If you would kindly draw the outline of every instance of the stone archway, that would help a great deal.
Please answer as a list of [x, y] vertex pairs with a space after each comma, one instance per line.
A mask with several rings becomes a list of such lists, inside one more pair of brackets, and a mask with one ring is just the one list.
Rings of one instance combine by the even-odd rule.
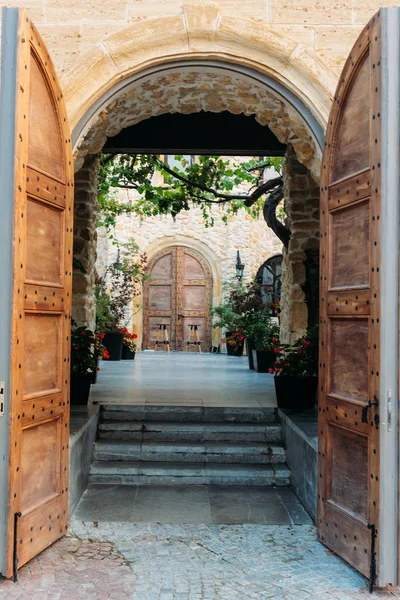
[[[287, 144], [291, 159], [285, 173], [286, 193], [290, 200], [287, 204], [291, 226], [295, 225], [290, 246], [285, 253], [286, 276], [283, 281], [287, 303], [282, 315], [286, 341], [303, 332], [307, 324], [302, 287], [304, 281], [303, 262], [309, 239], [314, 243], [318, 236], [317, 199], [323, 133], [337, 77], [318, 57], [301, 45], [271, 28], [253, 21], [222, 16], [215, 5], [185, 6], [177, 16], [162, 17], [134, 25], [106, 38], [97, 44], [96, 49], [78, 61], [66, 76], [65, 95], [72, 125], [75, 151], [75, 169], [79, 171], [85, 163], [85, 158], [100, 152], [107, 138], [144, 119], [167, 113], [180, 112], [187, 114], [200, 111], [228, 111], [235, 114], [255, 115], [256, 121], [268, 126], [281, 142]], [[295, 202], [294, 194], [302, 194], [303, 206]], [[304, 173], [296, 172], [295, 163], [303, 167]], [[307, 204], [309, 200], [313, 206], [310, 214]], [[309, 194], [305, 193], [304, 186], [310, 186]], [[88, 62], [93, 66], [88, 73]]]

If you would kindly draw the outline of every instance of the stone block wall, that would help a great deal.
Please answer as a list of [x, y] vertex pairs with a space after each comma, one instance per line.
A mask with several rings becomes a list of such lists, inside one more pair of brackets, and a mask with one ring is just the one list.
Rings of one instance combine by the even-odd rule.
[[[95, 44], [109, 35], [117, 33], [132, 24], [141, 23], [146, 19], [179, 14], [186, 5], [199, 5], [199, 0], [73, 0], [66, 2], [55, 0], [8, 0], [5, 4], [9, 6], [24, 6], [30, 16], [38, 26], [62, 76], [68, 69], [73, 68], [74, 62], [82, 55], [93, 48]], [[343, 0], [339, 2], [332, 0], [311, 3], [305, 0], [249, 0], [245, 2], [238, 0], [218, 0], [217, 4], [221, 14], [228, 17], [251, 18], [270, 26], [314, 52], [324, 60], [338, 73], [361, 28], [382, 4], [379, 0]], [[392, 0], [391, 5], [400, 5], [399, 0]]]
[[304, 292], [302, 288], [306, 281], [306, 270], [304, 262], [307, 258], [306, 250], [319, 249], [319, 188], [311, 176], [307, 168], [298, 162], [293, 147], [288, 146], [284, 168], [285, 209], [288, 219], [288, 224], [292, 235], [287, 249], [283, 253], [281, 320], [281, 338], [284, 343], [291, 343], [306, 332], [308, 321], [308, 312]]
[[92, 331], [95, 327], [95, 298], [94, 294], [97, 232], [97, 180], [99, 165], [99, 155], [89, 155], [85, 160], [84, 165], [75, 176], [74, 234], [74, 258], [80, 262], [85, 272], [75, 268], [73, 274], [73, 319], [80, 325], [87, 325]]

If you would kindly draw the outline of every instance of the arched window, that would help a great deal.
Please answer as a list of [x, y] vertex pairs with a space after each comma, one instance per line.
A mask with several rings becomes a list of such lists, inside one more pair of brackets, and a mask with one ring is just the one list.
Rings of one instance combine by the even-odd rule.
[[271, 304], [273, 316], [277, 314], [281, 295], [281, 285], [282, 265], [283, 255], [276, 255], [276, 256], [269, 258], [258, 270], [256, 278], [261, 287], [261, 296], [264, 304]]

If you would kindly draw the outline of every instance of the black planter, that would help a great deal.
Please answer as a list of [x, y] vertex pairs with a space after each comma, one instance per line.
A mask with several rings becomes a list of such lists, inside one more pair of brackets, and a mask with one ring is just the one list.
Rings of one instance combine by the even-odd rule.
[[247, 353], [249, 368], [250, 370], [254, 370], [254, 364], [252, 350], [253, 352], [253, 344], [252, 340], [250, 340], [246, 339], [246, 345]]
[[315, 403], [318, 381], [318, 377], [275, 376], [274, 378], [275, 386], [278, 408], [291, 409], [297, 411], [313, 408]]
[[135, 351], [131, 351], [125, 344], [123, 344], [122, 353], [122, 360], [134, 360], [136, 352]]
[[70, 405], [86, 405], [88, 404], [92, 374], [84, 374], [72, 372], [71, 374], [70, 391]]
[[103, 340], [103, 344], [109, 353], [111, 357], [106, 360], [117, 361], [121, 360], [123, 344], [123, 334], [118, 332], [112, 333], [107, 333]]
[[95, 371], [91, 374], [91, 384], [93, 385], [97, 383], [98, 370], [99, 364], [99, 360], [97, 359], [96, 363], [96, 367]]
[[276, 353], [269, 351], [258, 351], [253, 349], [252, 351], [254, 370], [260, 373], [267, 373], [269, 369], [273, 367], [276, 360]]
[[235, 346], [231, 346], [228, 342], [228, 338], [232, 336], [232, 332], [227, 332], [226, 335], [226, 344], [227, 352], [228, 356], [241, 356], [243, 355], [244, 347], [244, 340], [236, 345]]

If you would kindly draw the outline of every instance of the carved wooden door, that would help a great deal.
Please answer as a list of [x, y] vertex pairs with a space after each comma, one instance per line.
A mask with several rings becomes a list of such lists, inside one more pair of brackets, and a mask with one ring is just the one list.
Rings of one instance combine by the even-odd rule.
[[385, 116], [381, 114], [382, 65], [381, 18], [379, 12], [365, 27], [353, 48], [343, 70], [335, 95], [327, 129], [321, 179], [321, 266], [320, 329], [319, 456], [318, 527], [320, 540], [371, 580], [376, 581], [379, 564], [380, 412], [382, 403], [380, 388], [381, 325], [380, 294], [382, 263], [381, 239], [382, 209], [382, 120]]
[[211, 337], [209, 311], [211, 304], [211, 274], [208, 266], [204, 259], [196, 251], [183, 247], [177, 247], [177, 289], [176, 298], [177, 308], [176, 331], [176, 350], [183, 350], [189, 333], [190, 325], [197, 325], [203, 350], [211, 349]]
[[[73, 223], [73, 171], [70, 132], [63, 96], [53, 64], [38, 31], [23, 11], [18, 9], [3, 9], [1, 148], [2, 209], [9, 218], [10, 251], [2, 255], [2, 283], [9, 291], [10, 331], [2, 329], [0, 342], [2, 347], [1, 378], [4, 382], [5, 413], [9, 415], [8, 456], [8, 491], [6, 552], [1, 569], [8, 576], [64, 534], [67, 528], [68, 516], [69, 376]], [[2, 234], [8, 225], [3, 223]]]
[[[177, 251], [175, 247], [171, 247], [158, 253], [149, 264], [148, 269], [149, 279], [145, 281], [144, 288], [144, 335], [143, 344], [145, 349], [153, 348], [159, 332], [159, 325], [166, 325], [171, 349], [175, 349], [176, 309], [176, 269]], [[162, 344], [164, 338], [162, 333], [161, 342], [159, 348], [162, 349]]]
[[158, 253], [150, 263], [148, 270], [150, 278], [144, 284], [144, 348], [153, 348], [156, 340], [160, 325], [166, 324], [171, 348], [175, 350], [183, 350], [188, 333], [190, 324], [198, 325], [203, 348], [208, 350], [211, 344], [211, 326], [209, 316], [209, 309], [211, 301], [212, 278], [208, 265], [198, 252], [182, 246], [168, 248]]

